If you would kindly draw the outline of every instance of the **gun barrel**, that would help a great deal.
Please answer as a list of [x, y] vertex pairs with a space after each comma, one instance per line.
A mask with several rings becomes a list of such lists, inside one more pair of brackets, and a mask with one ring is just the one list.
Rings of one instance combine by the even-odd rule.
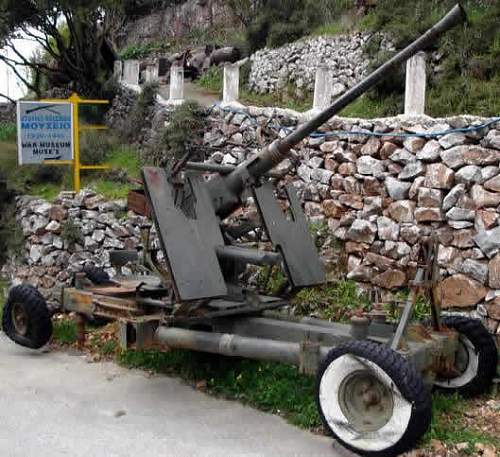
[[214, 195], [216, 202], [216, 211], [221, 216], [228, 216], [235, 207], [235, 196], [239, 202], [239, 196], [251, 179], [258, 179], [288, 157], [290, 150], [297, 144], [316, 130], [344, 108], [386, 77], [392, 70], [422, 50], [427, 48], [440, 36], [449, 30], [467, 19], [466, 13], [461, 5], [457, 4], [437, 23], [421, 36], [340, 97], [328, 108], [284, 138], [276, 141], [261, 151], [258, 155], [237, 167], [234, 171], [224, 178], [225, 182], [223, 187], [232, 194], [224, 198], [220, 189], [215, 189], [217, 185], [215, 181], [211, 187], [215, 191]]

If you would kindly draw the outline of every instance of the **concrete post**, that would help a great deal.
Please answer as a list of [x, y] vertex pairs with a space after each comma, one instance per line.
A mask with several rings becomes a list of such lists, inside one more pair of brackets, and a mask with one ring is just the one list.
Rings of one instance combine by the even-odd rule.
[[405, 106], [405, 115], [420, 115], [424, 114], [425, 110], [426, 84], [426, 57], [424, 52], [419, 52], [407, 61], [406, 72]]
[[170, 72], [170, 84], [169, 97], [168, 104], [182, 104], [184, 100], [184, 68], [180, 66], [172, 65]]
[[313, 110], [322, 111], [330, 106], [331, 102], [332, 94], [332, 75], [327, 66], [322, 66], [317, 69], [315, 81], [314, 98], [313, 106]]
[[239, 81], [240, 67], [238, 63], [234, 64], [228, 63], [224, 65], [223, 99], [223, 104], [230, 104], [238, 101], [239, 95]]
[[146, 83], [150, 83], [158, 81], [159, 77], [159, 65], [157, 64], [151, 64], [146, 66], [145, 77], [145, 81]]
[[139, 86], [140, 70], [140, 62], [137, 60], [126, 60], [123, 65], [123, 82], [130, 85], [135, 86]]
[[123, 62], [120, 60], [115, 60], [114, 63], [114, 75], [115, 79], [119, 82], [121, 82], [123, 77]]

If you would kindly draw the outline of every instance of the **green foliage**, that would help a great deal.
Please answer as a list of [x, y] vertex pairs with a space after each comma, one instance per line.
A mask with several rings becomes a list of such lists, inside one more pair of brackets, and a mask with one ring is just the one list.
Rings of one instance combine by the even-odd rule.
[[268, 0], [247, 29], [247, 38], [252, 51], [266, 46], [277, 47], [291, 41], [294, 41], [308, 33], [311, 29], [319, 25], [322, 19], [315, 1], [311, 0]]
[[215, 66], [211, 66], [197, 81], [198, 85], [206, 89], [214, 92], [221, 93], [223, 89], [223, 68]]
[[24, 250], [25, 240], [22, 230], [16, 219], [16, 209], [14, 204], [10, 202], [6, 204], [3, 201], [3, 205], [0, 205], [1, 210], [0, 215], [0, 264], [8, 258], [12, 258], [17, 259], [21, 258]]
[[3, 280], [0, 277], [0, 327], [1, 329], [1, 324], [3, 309], [6, 299], [6, 295], [8, 288], [8, 282]]
[[158, 92], [158, 85], [155, 83], [148, 83], [143, 86], [142, 91], [136, 100], [130, 112], [120, 128], [120, 136], [131, 142], [138, 136], [144, 128], [150, 128], [150, 116], [155, 105]]
[[76, 324], [73, 319], [53, 320], [53, 340], [59, 344], [68, 345], [74, 344], [77, 340], [77, 329]]
[[292, 302], [295, 307], [295, 314], [308, 315], [313, 313], [321, 317], [337, 321], [345, 321], [359, 312], [369, 310], [371, 305], [368, 297], [359, 291], [357, 284], [353, 281], [343, 280], [336, 283], [329, 284], [312, 288], [306, 288], [300, 291], [295, 297]]
[[120, 58], [124, 60], [135, 59], [141, 59], [146, 57], [154, 53], [158, 52], [167, 51], [169, 48], [168, 43], [164, 42], [144, 42], [142, 43], [133, 44], [124, 49], [120, 53]]
[[207, 121], [205, 109], [199, 104], [193, 101], [187, 101], [173, 110], [170, 116], [167, 126], [158, 131], [153, 145], [145, 154], [145, 162], [163, 166], [167, 166], [173, 163], [174, 160], [183, 157], [186, 153], [190, 153], [190, 160], [201, 160], [203, 157], [202, 143], [203, 139], [203, 135], [207, 125]]
[[11, 142], [16, 141], [17, 132], [17, 128], [15, 123], [0, 123], [0, 142]]
[[[395, 303], [389, 303], [384, 306], [388, 312], [388, 320], [392, 322], [398, 322], [404, 305], [410, 298], [410, 289], [402, 289], [395, 295]], [[415, 322], [421, 322], [431, 316], [431, 307], [429, 299], [425, 296], [418, 294], [415, 304], [411, 320]]]
[[276, 266], [264, 266], [259, 269], [256, 280], [258, 288], [264, 293], [268, 295], [278, 295], [287, 282], [287, 278], [280, 268]]
[[80, 141], [80, 159], [82, 164], [93, 165], [101, 164], [105, 162], [113, 148], [117, 147], [117, 139], [107, 131], [89, 131], [82, 133]]
[[71, 246], [80, 243], [83, 239], [83, 235], [79, 226], [75, 224], [72, 218], [68, 218], [64, 223], [62, 227], [61, 237]]

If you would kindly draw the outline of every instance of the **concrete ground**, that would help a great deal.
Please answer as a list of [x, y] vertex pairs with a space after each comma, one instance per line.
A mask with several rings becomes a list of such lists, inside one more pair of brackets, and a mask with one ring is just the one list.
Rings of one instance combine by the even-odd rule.
[[[213, 106], [216, 103], [221, 101], [221, 97], [217, 94], [215, 94], [200, 87], [190, 81], [186, 80], [184, 84], [184, 98], [187, 100], [192, 100], [196, 101], [202, 105], [202, 106], [209, 107]], [[169, 85], [164, 85], [159, 87], [159, 93], [164, 99], [168, 100], [169, 96]]]
[[293, 427], [278, 417], [260, 412], [237, 403], [214, 398], [195, 390], [176, 379], [122, 368], [112, 363], [88, 363], [85, 356], [60, 352], [33, 352], [15, 345], [0, 333], [0, 457], [130, 457], [135, 456], [150, 457], [339, 457], [348, 455], [343, 451], [332, 447], [332, 440]]

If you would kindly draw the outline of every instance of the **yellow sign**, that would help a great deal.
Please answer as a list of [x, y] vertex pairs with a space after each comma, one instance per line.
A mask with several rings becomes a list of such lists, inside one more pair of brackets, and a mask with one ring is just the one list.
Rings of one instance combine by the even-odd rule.
[[[79, 120], [79, 105], [86, 104], [90, 105], [99, 104], [109, 104], [109, 100], [100, 100], [82, 99], [74, 92], [66, 101], [70, 102], [72, 106], [73, 120], [73, 145], [74, 151], [73, 160], [46, 160], [42, 163], [49, 165], [71, 165], [73, 169], [73, 183], [74, 191], [78, 193], [81, 188], [81, 170], [98, 170], [109, 169], [110, 165], [105, 164], [99, 165], [82, 165], [80, 161], [80, 132], [92, 130], [102, 130], [107, 129], [107, 126], [101, 125], [80, 125]], [[63, 100], [57, 99], [45, 99], [41, 102], [60, 102]]]

